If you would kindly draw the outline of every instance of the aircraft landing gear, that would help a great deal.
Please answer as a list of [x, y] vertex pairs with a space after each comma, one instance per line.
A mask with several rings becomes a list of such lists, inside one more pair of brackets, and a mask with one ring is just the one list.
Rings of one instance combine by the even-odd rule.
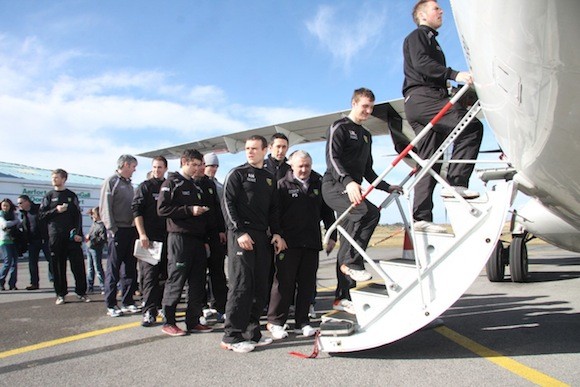
[[525, 232], [522, 234], [513, 235], [509, 250], [509, 262], [511, 278], [512, 282], [526, 282], [528, 275], [528, 256], [526, 243], [533, 238], [528, 237], [529, 233]]
[[502, 241], [498, 240], [497, 244], [488, 261], [486, 265], [486, 273], [487, 277], [490, 282], [500, 282], [504, 280], [505, 272], [505, 268], [508, 264], [508, 249], [504, 247]]

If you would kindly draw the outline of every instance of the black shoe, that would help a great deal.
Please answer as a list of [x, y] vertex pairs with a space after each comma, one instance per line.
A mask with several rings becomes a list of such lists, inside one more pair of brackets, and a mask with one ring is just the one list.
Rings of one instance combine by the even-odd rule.
[[152, 315], [148, 310], [143, 316], [142, 323], [141, 321], [141, 326], [146, 327], [150, 327], [156, 324], [156, 317]]
[[15, 285], [14, 287], [10, 287], [10, 290], [18, 290], [18, 289]]
[[27, 290], [35, 290], [39, 289], [39, 286], [35, 285], [30, 285], [25, 288]]

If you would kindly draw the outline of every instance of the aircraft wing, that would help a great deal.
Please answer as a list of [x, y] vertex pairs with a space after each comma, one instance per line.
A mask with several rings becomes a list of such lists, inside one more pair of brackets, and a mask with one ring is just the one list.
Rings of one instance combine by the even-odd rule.
[[[163, 156], [169, 159], [179, 158], [184, 149], [196, 149], [204, 154], [211, 152], [220, 153], [236, 153], [245, 149], [245, 140], [252, 135], [262, 135], [268, 140], [277, 132], [284, 133], [289, 139], [290, 146], [300, 143], [306, 143], [326, 141], [326, 133], [331, 124], [349, 114], [350, 109], [333, 113], [262, 127], [234, 133], [226, 134], [206, 139], [202, 139], [187, 143], [141, 153], [137, 156], [150, 157]], [[375, 104], [372, 116], [363, 124], [374, 136], [388, 134], [392, 125], [406, 133], [412, 130], [405, 119], [403, 99], [389, 101]]]

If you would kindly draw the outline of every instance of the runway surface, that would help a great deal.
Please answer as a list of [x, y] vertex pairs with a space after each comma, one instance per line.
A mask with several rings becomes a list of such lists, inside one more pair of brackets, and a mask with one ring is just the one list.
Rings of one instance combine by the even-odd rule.
[[[445, 325], [432, 329], [422, 330], [393, 344], [372, 350], [339, 356], [322, 353], [315, 359], [302, 359], [289, 355], [290, 350], [310, 355], [314, 340], [290, 334], [288, 338], [246, 354], [238, 354], [219, 349], [223, 326], [217, 324], [213, 333], [168, 337], [161, 332], [161, 325], [150, 328], [140, 327], [140, 315], [108, 318], [101, 294], [93, 294], [93, 303], [79, 303], [71, 289], [66, 305], [56, 306], [54, 293], [47, 279], [45, 261], [41, 262], [41, 289], [34, 291], [19, 290], [0, 292], [0, 385], [12, 386], [89, 385], [159, 385], [178, 386], [207, 384], [300, 386], [331, 385], [397, 386], [402, 385], [425, 386], [508, 385], [513, 386], [542, 385], [580, 385], [580, 255], [545, 245], [532, 245], [528, 247], [530, 259], [530, 282], [521, 284], [510, 282], [490, 283], [483, 272], [462, 298], [442, 316]], [[321, 254], [317, 308], [318, 316], [331, 308], [335, 283], [334, 258]], [[400, 256], [400, 249], [372, 248], [368, 251], [374, 259]], [[25, 288], [28, 278], [27, 262], [20, 262], [18, 287]], [[321, 323], [318, 317], [312, 325]]]

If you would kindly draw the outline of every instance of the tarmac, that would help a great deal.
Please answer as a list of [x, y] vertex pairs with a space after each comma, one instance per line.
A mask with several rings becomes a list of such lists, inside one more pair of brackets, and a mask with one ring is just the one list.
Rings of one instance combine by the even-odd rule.
[[[216, 323], [214, 332], [193, 334], [182, 337], [170, 337], [161, 333], [161, 324], [150, 328], [140, 327], [141, 315], [108, 318], [102, 294], [93, 294], [91, 303], [78, 302], [71, 287], [66, 304], [56, 307], [54, 292], [47, 278], [47, 262], [40, 261], [41, 289], [33, 291], [20, 290], [0, 292], [0, 386], [104, 385], [111, 386], [153, 385], [182, 386], [219, 384], [241, 386], [257, 385], [272, 386], [354, 385], [367, 386], [459, 386], [486, 385], [517, 386], [540, 385], [580, 385], [580, 255], [545, 245], [528, 246], [530, 261], [530, 278], [528, 283], [512, 283], [509, 278], [499, 283], [490, 283], [483, 272], [465, 294], [442, 317], [444, 325], [420, 331], [389, 345], [366, 351], [341, 355], [322, 353], [310, 360], [289, 355], [291, 351], [311, 355], [314, 339], [293, 335], [244, 355], [219, 349], [224, 326]], [[312, 325], [319, 326], [321, 314], [331, 309], [335, 283], [335, 255], [327, 256], [322, 252], [318, 278], [317, 316]], [[401, 256], [400, 248], [369, 248], [369, 255], [375, 259]], [[24, 289], [29, 279], [27, 261], [20, 261], [18, 287]], [[70, 275], [69, 285], [74, 284]]]

